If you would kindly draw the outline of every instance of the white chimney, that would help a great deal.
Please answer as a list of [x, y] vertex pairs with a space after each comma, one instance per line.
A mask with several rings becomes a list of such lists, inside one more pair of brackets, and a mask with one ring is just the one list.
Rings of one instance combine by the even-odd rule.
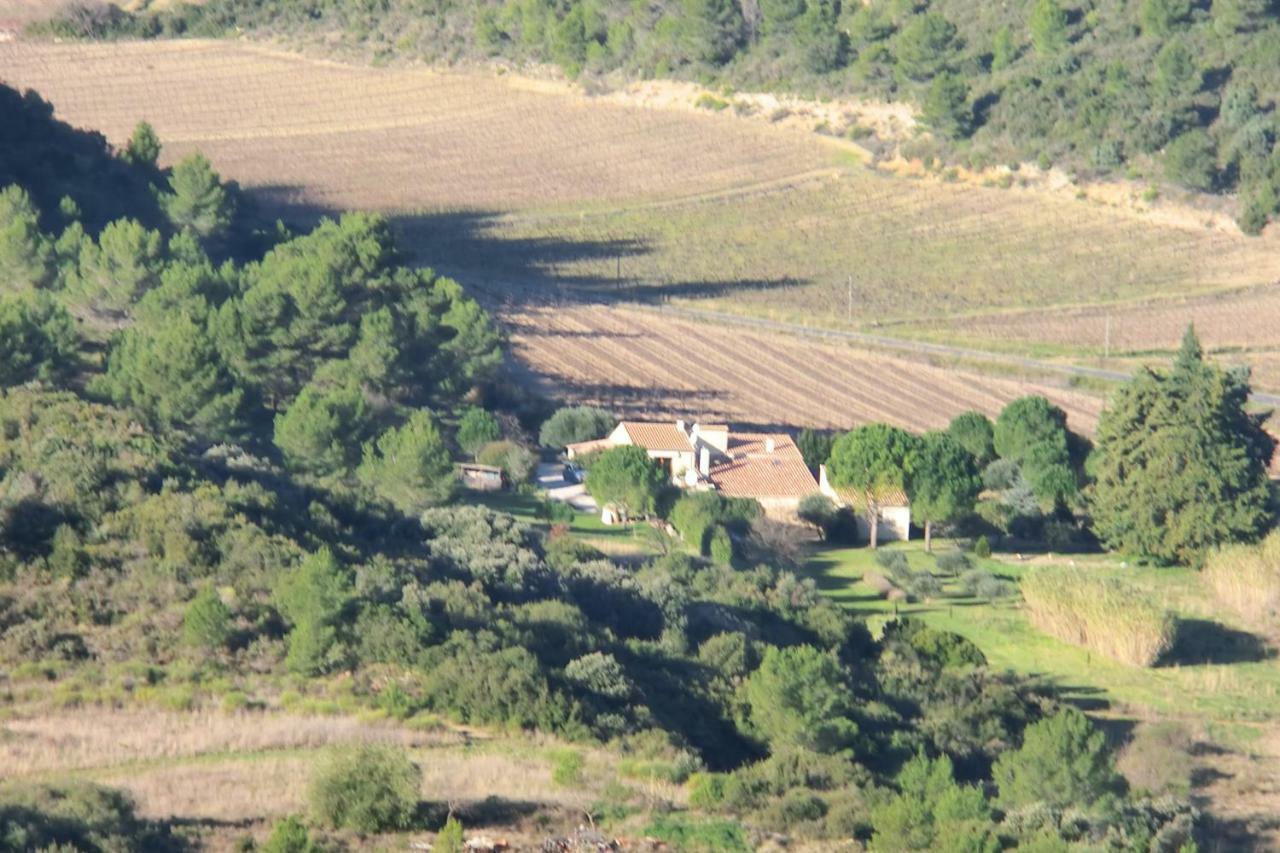
[[771, 437], [767, 437], [765, 443], [765, 447], [766, 453], [771, 454], [775, 452], [775, 439]]
[[682, 419], [676, 419], [676, 427], [682, 434], [685, 433], [685, 421]]
[[704, 477], [709, 476], [710, 454], [709, 449], [705, 446], [700, 448], [699, 459], [699, 471]]

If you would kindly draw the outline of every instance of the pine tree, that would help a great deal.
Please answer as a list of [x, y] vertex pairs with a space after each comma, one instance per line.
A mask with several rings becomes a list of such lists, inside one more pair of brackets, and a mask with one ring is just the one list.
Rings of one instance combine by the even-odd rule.
[[231, 613], [216, 589], [210, 586], [199, 591], [188, 605], [184, 614], [183, 625], [183, 638], [188, 645], [211, 651], [216, 651], [224, 646], [231, 633]]
[[460, 420], [456, 436], [458, 444], [464, 451], [473, 457], [487, 444], [501, 439], [501, 428], [493, 415], [479, 407], [471, 407], [466, 410]]
[[363, 460], [358, 471], [359, 478], [376, 493], [405, 513], [419, 512], [448, 499], [456, 485], [452, 462], [445, 442], [429, 412], [425, 410], [416, 410], [403, 425], [384, 432], [377, 440], [366, 445]]
[[1100, 421], [1093, 470], [1095, 483], [1088, 497], [1095, 530], [1109, 547], [1165, 563], [1197, 563], [1210, 548], [1230, 542], [1253, 541], [1263, 533], [1271, 521], [1267, 469], [1275, 444], [1262, 427], [1262, 417], [1245, 411], [1249, 392], [1247, 373], [1224, 370], [1206, 362], [1193, 329], [1189, 327], [1171, 370], [1164, 374], [1145, 368], [1114, 394]]
[[124, 159], [131, 164], [154, 169], [157, 165], [161, 149], [161, 143], [152, 126], [147, 121], [140, 121], [135, 127], [134, 131], [124, 151]]
[[865, 495], [867, 520], [871, 548], [877, 547], [882, 495], [886, 490], [905, 489], [907, 476], [906, 461], [916, 445], [918, 439], [903, 430], [880, 423], [873, 423], [856, 428], [837, 439], [834, 444], [828, 466], [829, 476], [833, 485], [850, 487]]
[[362, 444], [370, 429], [372, 414], [361, 390], [353, 385], [329, 386], [316, 382], [307, 385], [284, 412], [275, 417], [274, 442], [291, 468], [321, 476], [345, 475], [359, 462]]
[[0, 386], [16, 385], [35, 379], [52, 381], [71, 372], [76, 366], [79, 338], [74, 321], [64, 309], [46, 294], [40, 293], [25, 297], [0, 298]]
[[923, 110], [925, 121], [937, 132], [950, 139], [966, 138], [972, 130], [973, 120], [973, 112], [968, 100], [969, 94], [968, 87], [960, 76], [947, 72], [943, 72], [936, 76], [930, 85], [924, 101]]
[[74, 298], [101, 313], [118, 317], [128, 314], [133, 305], [148, 291], [157, 285], [164, 262], [164, 242], [159, 232], [147, 229], [136, 220], [122, 219], [108, 224], [101, 232], [96, 243], [87, 239], [82, 242], [75, 275], [68, 284]]
[[1072, 456], [1072, 438], [1066, 427], [1066, 413], [1042, 396], [1032, 395], [1012, 401], [1001, 411], [994, 428], [994, 448], [1000, 458], [1010, 460], [1018, 465], [1024, 478], [1039, 499], [1049, 505], [1066, 504], [1077, 496], [1079, 488]]
[[145, 323], [138, 323], [118, 335], [113, 341], [108, 357], [108, 370], [96, 386], [117, 402], [135, 409], [155, 425], [164, 427], [185, 426], [206, 437], [217, 440], [237, 440], [244, 431], [245, 395], [222, 360], [207, 331], [184, 312]]
[[159, 199], [162, 209], [175, 228], [193, 233], [203, 239], [220, 236], [229, 226], [232, 219], [233, 204], [230, 197], [207, 158], [197, 152], [174, 166], [169, 180], [170, 192], [161, 195]]
[[291, 625], [286, 662], [289, 669], [300, 674], [311, 675], [326, 671], [336, 663], [338, 656], [338, 629], [343, 611], [351, 597], [351, 581], [347, 572], [328, 549], [324, 548], [306, 559], [284, 577], [275, 595], [276, 605]]
[[0, 193], [0, 289], [14, 291], [43, 287], [49, 283], [52, 256], [51, 249], [39, 226], [39, 216], [26, 190], [15, 184], [4, 188]]
[[1051, 808], [1085, 808], [1119, 788], [1122, 782], [1115, 770], [1114, 761], [1105, 744], [1105, 736], [1095, 728], [1081, 711], [1069, 705], [1053, 716], [1037, 722], [1026, 729], [1021, 748], [1002, 753], [993, 769], [993, 778], [999, 788], [999, 803], [1011, 810], [1039, 803]]
[[932, 525], [936, 522], [951, 521], [972, 510], [981, 488], [981, 482], [971, 455], [946, 432], [929, 432], [924, 435], [906, 459], [907, 483], [914, 519], [924, 522], [926, 552], [931, 550]]

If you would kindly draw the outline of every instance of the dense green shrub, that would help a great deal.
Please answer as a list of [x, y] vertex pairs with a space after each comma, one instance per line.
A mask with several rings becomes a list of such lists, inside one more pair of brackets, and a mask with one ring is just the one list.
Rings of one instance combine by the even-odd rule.
[[483, 464], [493, 465], [502, 469], [509, 482], [515, 485], [527, 483], [533, 478], [537, 463], [537, 459], [532, 451], [520, 444], [510, 441], [495, 441], [482, 446], [476, 460]]
[[718, 565], [731, 565], [733, 561], [735, 552], [733, 541], [729, 532], [723, 525], [718, 524], [712, 529], [708, 545], [708, 555], [713, 562]]
[[539, 442], [543, 447], [560, 449], [569, 444], [602, 438], [612, 431], [617, 421], [610, 413], [602, 409], [589, 407], [566, 407], [558, 410], [546, 421], [542, 424], [539, 434]]
[[262, 849], [263, 853], [319, 853], [320, 849], [313, 841], [305, 825], [296, 816], [289, 816], [277, 822]]
[[763, 511], [758, 502], [750, 499], [727, 498], [715, 492], [707, 491], [684, 494], [675, 501], [667, 517], [685, 541], [701, 555], [710, 556], [711, 541], [716, 527], [727, 528], [741, 532], [745, 531], [750, 522], [761, 515]]
[[409, 828], [417, 812], [421, 772], [402, 750], [395, 746], [380, 744], [361, 744], [334, 749], [317, 770], [311, 786], [310, 805], [316, 819], [332, 827], [351, 829], [364, 834]]
[[600, 505], [615, 504], [631, 514], [641, 515], [653, 512], [656, 508], [658, 496], [667, 484], [667, 478], [661, 466], [649, 457], [644, 449], [629, 445], [609, 449], [600, 454], [587, 473], [586, 488]]
[[1040, 803], [1053, 807], [1090, 806], [1104, 796], [1117, 793], [1123, 783], [1115, 770], [1113, 757], [1106, 747], [1103, 733], [1094, 728], [1086, 716], [1075, 707], [1067, 706], [1056, 714], [1027, 728], [1022, 745], [1018, 750], [1005, 753], [994, 765], [993, 776], [998, 786], [1001, 806], [1012, 809]]
[[581, 784], [585, 765], [585, 758], [581, 752], [576, 750], [563, 750], [556, 755], [553, 763], [552, 774], [552, 781], [556, 784], [563, 787], [573, 787]]
[[724, 820], [698, 820], [684, 814], [673, 813], [658, 817], [644, 827], [645, 835], [667, 842], [677, 849], [691, 853], [746, 853], [751, 849], [744, 829], [739, 822]]

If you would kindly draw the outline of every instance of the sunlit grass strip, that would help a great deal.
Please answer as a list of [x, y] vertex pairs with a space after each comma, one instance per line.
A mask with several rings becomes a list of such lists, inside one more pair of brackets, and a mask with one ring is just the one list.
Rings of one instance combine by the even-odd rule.
[[1211, 554], [1203, 571], [1204, 581], [1222, 604], [1230, 608], [1246, 620], [1255, 624], [1280, 624], [1280, 531], [1274, 531], [1258, 545], [1236, 545], [1224, 547]]
[[1149, 592], [1114, 578], [1099, 576], [1089, 571], [1063, 567], [1037, 570], [1026, 575], [1020, 584], [1030, 620], [1038, 629], [1057, 638], [1130, 665], [1151, 666], [1172, 646], [1175, 632], [1175, 618], [1157, 601], [1152, 601]]

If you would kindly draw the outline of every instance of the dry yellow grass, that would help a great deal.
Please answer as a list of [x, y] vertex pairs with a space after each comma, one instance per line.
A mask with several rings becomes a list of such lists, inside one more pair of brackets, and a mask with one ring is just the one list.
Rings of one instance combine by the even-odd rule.
[[[312, 773], [323, 753], [313, 750], [298, 753], [266, 754], [189, 762], [166, 763], [120, 771], [92, 772], [94, 780], [131, 791], [144, 815], [154, 818], [182, 817], [226, 821], [262, 820], [305, 811]], [[579, 788], [568, 788], [552, 785], [549, 764], [537, 758], [502, 752], [465, 752], [459, 748], [415, 750], [410, 753], [423, 771], [422, 798], [429, 802], [469, 803], [494, 797], [513, 802], [532, 802], [568, 809], [589, 808], [591, 793]]]
[[126, 765], [142, 761], [177, 760], [216, 754], [315, 749], [338, 743], [373, 739], [415, 744], [430, 740], [441, 743], [458, 742], [457, 735], [426, 735], [389, 723], [370, 723], [347, 717], [322, 717], [267, 713], [228, 714], [208, 712], [186, 713], [98, 708], [90, 710], [52, 712], [15, 718], [0, 723], [0, 766], [13, 776]]
[[[599, 788], [612, 779], [615, 759], [599, 749], [586, 749], [587, 769], [581, 785], [553, 785], [550, 755], [560, 746], [550, 738], [468, 740], [455, 732], [423, 733], [390, 721], [363, 721], [356, 718], [269, 713], [172, 712], [89, 708], [43, 713], [30, 709], [0, 724], [0, 767], [7, 779], [46, 779], [71, 775], [126, 789], [136, 798], [142, 815], [158, 819], [204, 820], [237, 824], [258, 822], [305, 810], [308, 786], [315, 764], [327, 747], [355, 741], [382, 741], [402, 744], [422, 769], [423, 800], [464, 805], [491, 798], [575, 812], [590, 807]], [[663, 782], [644, 783], [644, 794], [654, 800], [679, 803], [684, 797], [680, 787]]]
[[1063, 641], [1081, 646], [1125, 664], [1144, 667], [1153, 666], [1174, 642], [1176, 625], [1173, 615], [1161, 603], [1144, 596], [1142, 590], [1112, 577], [1099, 576], [1087, 570], [1063, 567], [1037, 569], [1023, 576], [1020, 586], [1030, 621], [1040, 630]]
[[1252, 624], [1274, 631], [1280, 631], [1280, 532], [1274, 532], [1256, 546], [1244, 545], [1227, 546], [1213, 553], [1207, 561], [1202, 574], [1204, 581], [1221, 602]]

